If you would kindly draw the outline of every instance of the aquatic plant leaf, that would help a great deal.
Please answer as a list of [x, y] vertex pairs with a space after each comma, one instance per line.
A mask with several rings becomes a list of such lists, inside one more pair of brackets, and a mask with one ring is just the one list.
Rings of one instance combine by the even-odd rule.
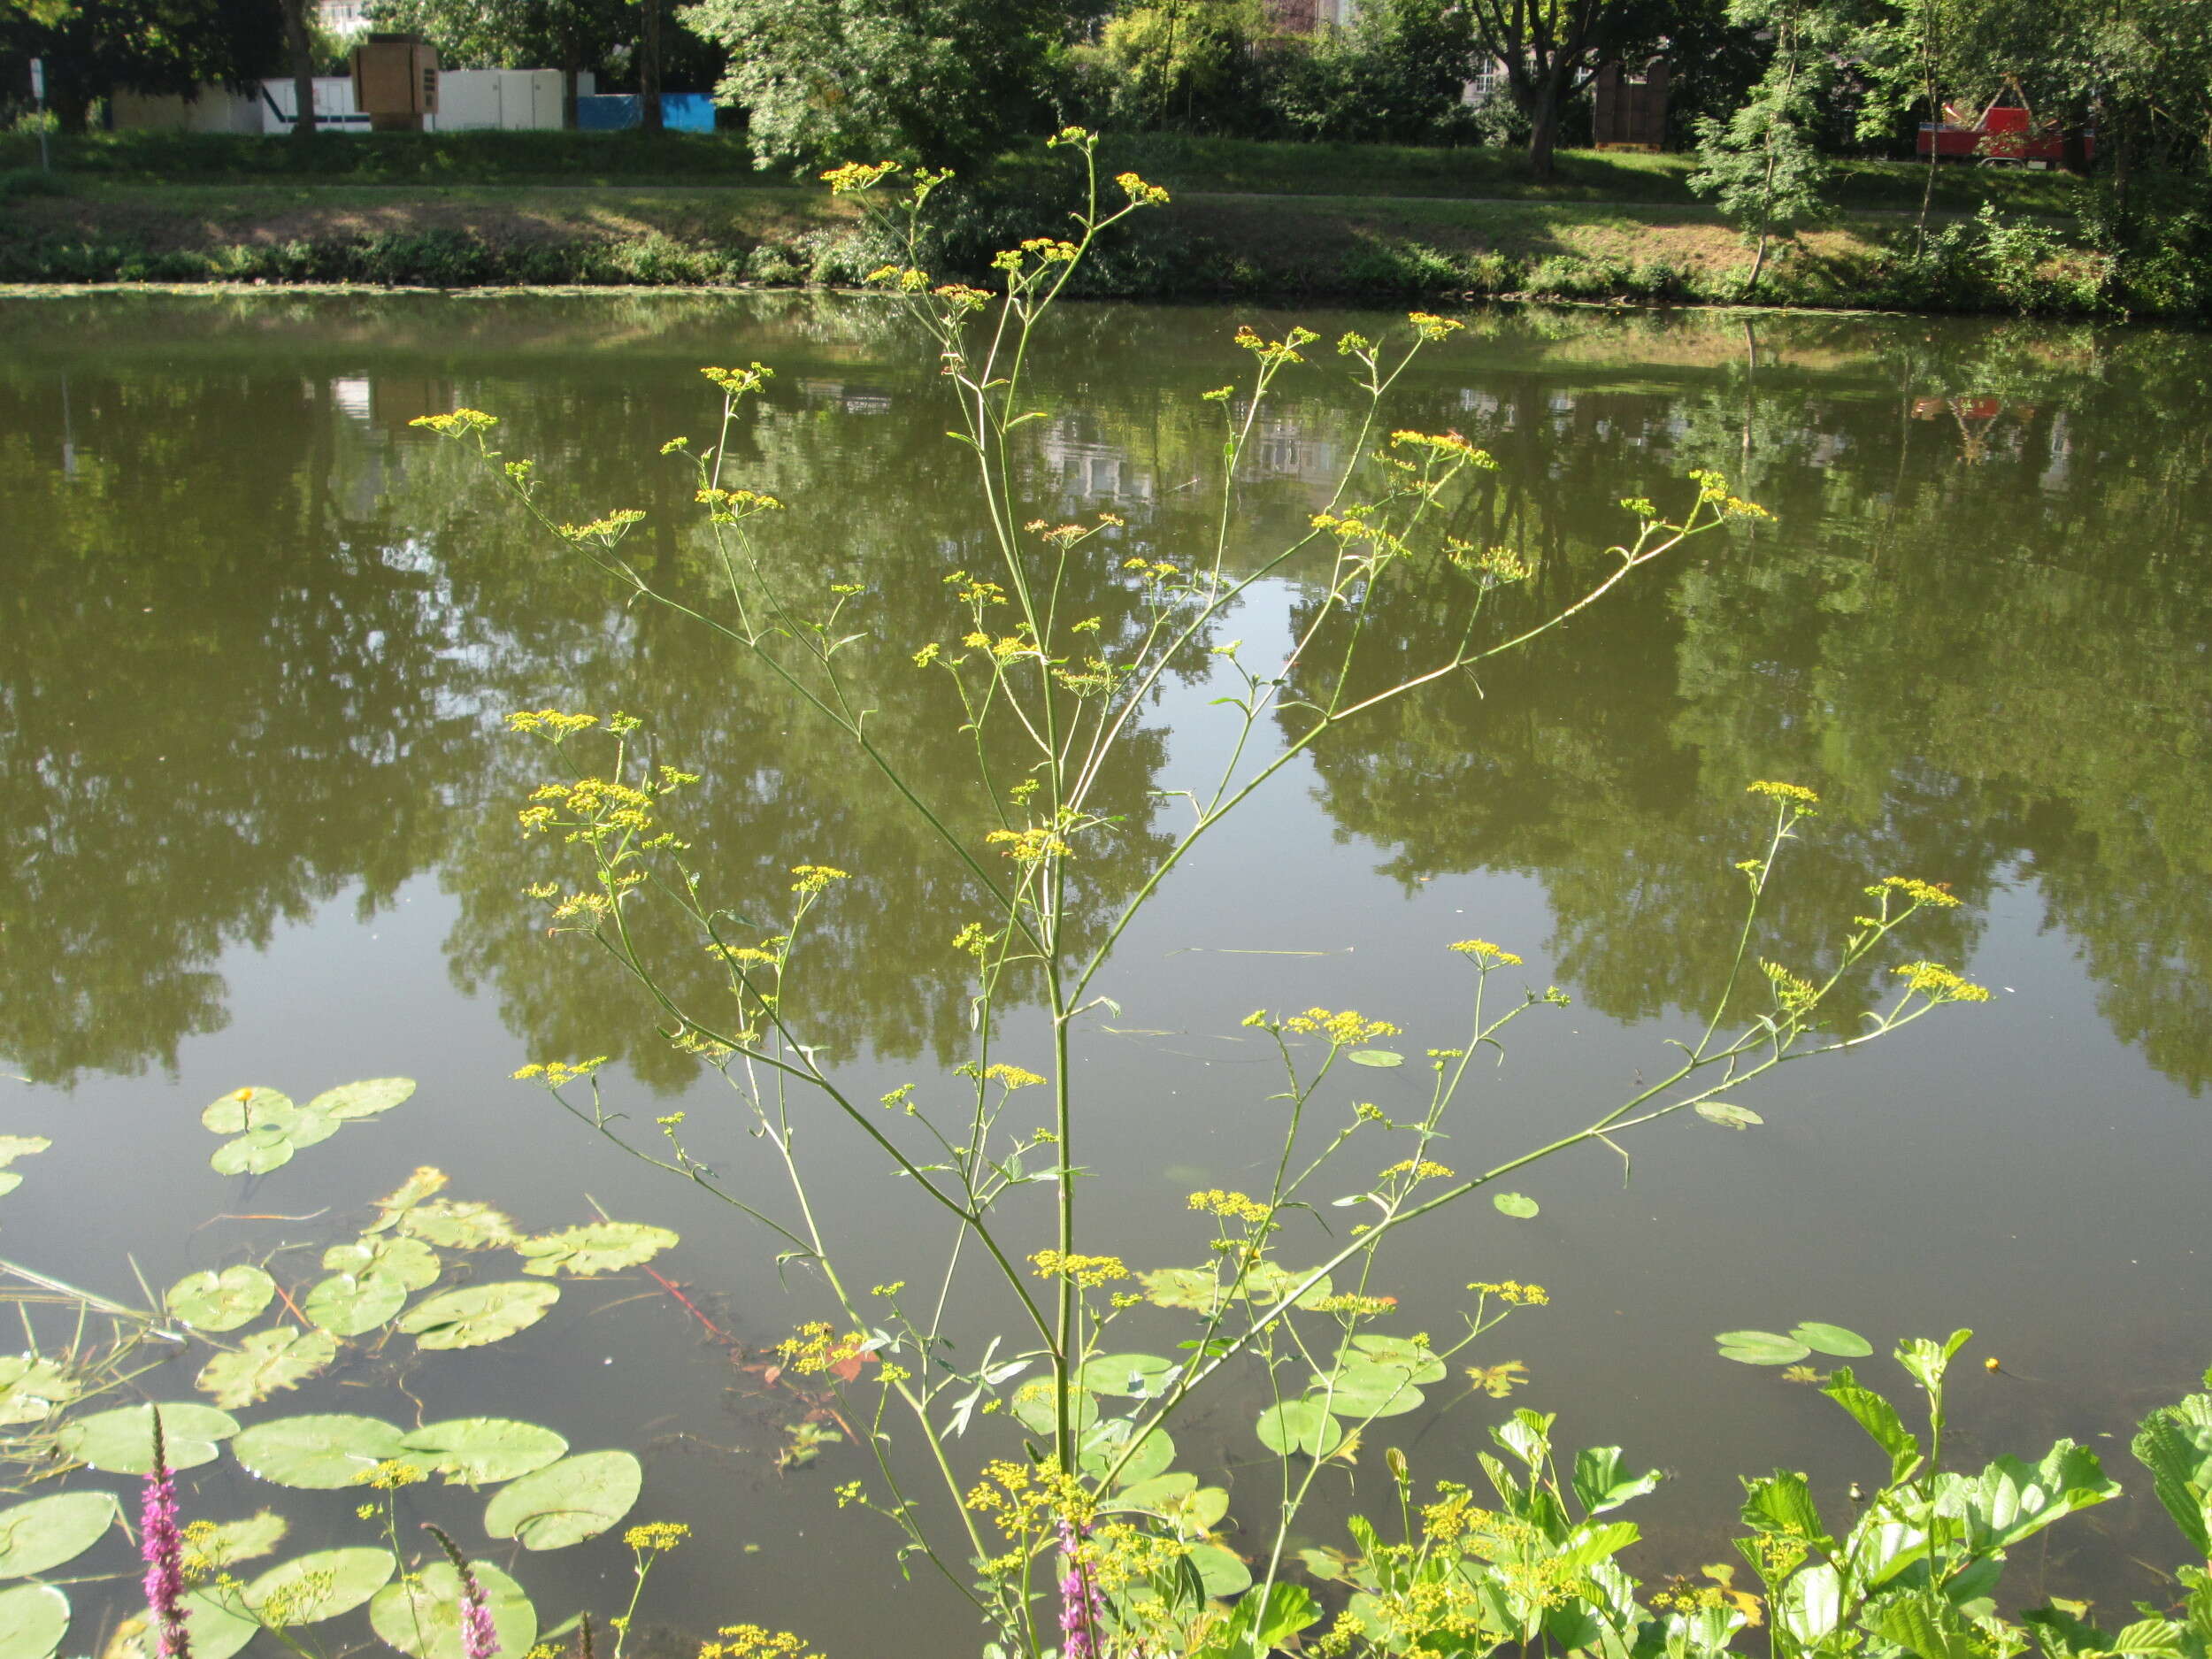
[[269, 1622], [290, 1625], [321, 1622], [347, 1613], [368, 1601], [392, 1576], [396, 1563], [386, 1549], [357, 1547], [324, 1550], [292, 1559], [266, 1571], [249, 1584], [244, 1594], [245, 1603]]
[[118, 1500], [111, 1494], [96, 1490], [65, 1493], [19, 1504], [0, 1512], [0, 1578], [23, 1577], [43, 1573], [76, 1557], [99, 1541], [119, 1517]]
[[549, 1277], [561, 1272], [587, 1277], [641, 1264], [679, 1242], [679, 1234], [667, 1229], [640, 1223], [601, 1222], [572, 1227], [560, 1233], [522, 1240], [513, 1247], [526, 1260], [524, 1273]]
[[1722, 1357], [1749, 1364], [1784, 1365], [1807, 1359], [1810, 1350], [1809, 1346], [1793, 1337], [1766, 1332], [1746, 1330], [1720, 1333], [1716, 1339]]
[[446, 1476], [449, 1484], [485, 1485], [508, 1480], [550, 1464], [566, 1453], [569, 1443], [557, 1432], [540, 1425], [511, 1419], [481, 1417], [437, 1422], [405, 1433], [402, 1442], [405, 1459]]
[[1873, 1351], [1871, 1343], [1855, 1333], [1832, 1324], [1814, 1321], [1798, 1324], [1788, 1334], [1791, 1339], [1803, 1343], [1815, 1351], [1835, 1357], [1852, 1358], [1870, 1356]]
[[1197, 1573], [1208, 1598], [1220, 1598], [1240, 1594], [1252, 1585], [1250, 1571], [1241, 1560], [1222, 1546], [1209, 1542], [1192, 1546], [1187, 1558]]
[[331, 1490], [353, 1486], [382, 1462], [403, 1458], [402, 1430], [380, 1419], [345, 1414], [308, 1414], [257, 1423], [240, 1432], [232, 1442], [233, 1456], [253, 1474], [279, 1485], [303, 1489]]
[[1536, 1201], [1522, 1194], [1508, 1192], [1494, 1195], [1492, 1202], [1498, 1211], [1507, 1216], [1517, 1218], [1532, 1218], [1540, 1213], [1540, 1207]]
[[65, 1369], [49, 1358], [27, 1355], [0, 1356], [0, 1426], [42, 1422], [56, 1409], [79, 1396], [83, 1385]]
[[1979, 1476], [1962, 1479], [1955, 1489], [1962, 1495], [1970, 1525], [1977, 1548], [2008, 1548], [2069, 1514], [2117, 1497], [2121, 1487], [2104, 1474], [2094, 1451], [2063, 1438], [2055, 1442], [2039, 1465], [2032, 1467], [2008, 1454], [1989, 1463]]
[[310, 1321], [324, 1330], [341, 1337], [357, 1336], [382, 1325], [396, 1315], [406, 1301], [407, 1288], [398, 1279], [380, 1272], [361, 1274], [338, 1273], [318, 1283], [305, 1297], [301, 1309]]
[[[1010, 1414], [1033, 1432], [1049, 1435], [1056, 1428], [1054, 1385], [1048, 1379], [1038, 1379], [1021, 1385], [1010, 1397]], [[1072, 1393], [1074, 1425], [1079, 1432], [1097, 1422], [1101, 1411], [1095, 1396], [1079, 1388]]]
[[74, 1460], [108, 1472], [143, 1476], [152, 1471], [153, 1414], [158, 1409], [167, 1463], [173, 1470], [188, 1470], [212, 1461], [219, 1455], [219, 1443], [238, 1433], [240, 1425], [228, 1412], [196, 1402], [165, 1402], [120, 1408], [72, 1419], [64, 1425], [57, 1437], [61, 1451]]
[[417, 1087], [414, 1079], [386, 1078], [357, 1081], [326, 1090], [307, 1103], [307, 1110], [322, 1111], [336, 1120], [356, 1120], [388, 1110], [410, 1098]]
[[211, 1571], [273, 1553], [288, 1532], [288, 1525], [282, 1517], [265, 1509], [245, 1519], [219, 1524], [196, 1536], [188, 1549], [193, 1560]]
[[[1310, 1270], [1287, 1270], [1272, 1262], [1263, 1261], [1252, 1265], [1245, 1273], [1237, 1291], [1237, 1297], [1265, 1306], [1278, 1301], [1305, 1282]], [[1299, 1294], [1294, 1305], [1310, 1310], [1332, 1294], [1332, 1283], [1325, 1274]]]
[[1350, 1062], [1364, 1066], [1379, 1068], [1394, 1068], [1403, 1065], [1404, 1056], [1398, 1052], [1376, 1048], [1364, 1048], [1349, 1051], [1346, 1056]]
[[0, 1135], [0, 1196], [11, 1192], [21, 1184], [22, 1174], [5, 1169], [17, 1157], [42, 1152], [50, 1148], [50, 1139], [40, 1136]]
[[220, 1270], [197, 1271], [176, 1282], [165, 1295], [165, 1303], [171, 1315], [186, 1325], [204, 1332], [224, 1332], [237, 1328], [259, 1316], [275, 1297], [274, 1279], [261, 1268], [242, 1264]]
[[1720, 1126], [1738, 1130], [1763, 1125], [1764, 1120], [1760, 1115], [1745, 1107], [1726, 1102], [1699, 1102], [1694, 1109], [1700, 1117]]
[[185, 1601], [193, 1659], [229, 1659], [250, 1643], [262, 1628], [260, 1622], [238, 1609], [234, 1592], [227, 1596], [210, 1589], [189, 1592]]
[[1184, 1268], [1164, 1268], [1142, 1273], [1139, 1278], [1147, 1301], [1162, 1309], [1190, 1310], [1210, 1315], [1218, 1312], [1225, 1298], [1213, 1273], [1205, 1270]]
[[1111, 1508], [1151, 1509], [1187, 1498], [1198, 1489], [1198, 1477], [1187, 1471], [1175, 1471], [1129, 1485], [1111, 1503]]
[[53, 1586], [27, 1585], [0, 1592], [0, 1659], [49, 1659], [59, 1647], [68, 1629], [72, 1611], [65, 1593]]
[[240, 1351], [219, 1354], [209, 1360], [196, 1378], [196, 1386], [212, 1396], [219, 1406], [234, 1410], [257, 1403], [279, 1391], [293, 1389], [328, 1364], [337, 1353], [337, 1340], [326, 1333], [281, 1326], [255, 1333], [244, 1339]]
[[436, 1199], [417, 1204], [397, 1217], [402, 1231], [430, 1243], [459, 1249], [477, 1249], [516, 1244], [520, 1237], [511, 1217], [490, 1205], [480, 1202]]
[[637, 1458], [627, 1451], [606, 1450], [568, 1456], [513, 1481], [490, 1500], [484, 1517], [484, 1529], [493, 1538], [514, 1538], [533, 1551], [564, 1548], [593, 1538], [618, 1523], [634, 1507], [641, 1488], [642, 1469]]
[[[416, 1659], [465, 1659], [462, 1633], [464, 1586], [460, 1576], [449, 1561], [436, 1560], [419, 1573], [380, 1589], [369, 1605], [371, 1625], [387, 1643]], [[502, 1655], [526, 1655], [538, 1638], [538, 1615], [526, 1594], [512, 1578], [488, 1562], [472, 1562], [472, 1569], [484, 1594]]]
[[1298, 1451], [1313, 1457], [1324, 1456], [1335, 1450], [1343, 1439], [1343, 1431], [1319, 1399], [1304, 1398], [1271, 1406], [1260, 1412], [1256, 1429], [1262, 1444], [1279, 1456]]
[[1425, 1401], [1421, 1391], [1411, 1384], [1409, 1371], [1394, 1366], [1346, 1364], [1336, 1372], [1334, 1389], [1326, 1389], [1327, 1379], [1317, 1374], [1310, 1384], [1310, 1394], [1317, 1399], [1327, 1393], [1328, 1409], [1336, 1415], [1361, 1419], [1399, 1415], [1417, 1408]]
[[1447, 1374], [1445, 1363], [1425, 1345], [1409, 1338], [1384, 1334], [1371, 1334], [1355, 1338], [1351, 1346], [1363, 1356], [1366, 1363], [1390, 1366], [1406, 1371], [1409, 1381], [1418, 1386], [1443, 1380]]
[[1159, 1356], [1141, 1354], [1121, 1354], [1095, 1356], [1085, 1363], [1078, 1376], [1082, 1387], [1103, 1394], [1129, 1396], [1141, 1399], [1156, 1398], [1166, 1392], [1181, 1368], [1174, 1362]]
[[330, 1247], [324, 1254], [321, 1263], [326, 1271], [359, 1276], [373, 1273], [395, 1279], [409, 1292], [424, 1289], [437, 1280], [442, 1265], [434, 1249], [419, 1239], [396, 1234], [371, 1233], [356, 1241]]
[[399, 1222], [414, 1208], [447, 1186], [450, 1178], [444, 1172], [431, 1166], [419, 1166], [401, 1187], [375, 1202], [380, 1211], [380, 1218], [365, 1230], [365, 1235], [388, 1231]]
[[1125, 1463], [1122, 1459], [1137, 1426], [1125, 1418], [1109, 1418], [1097, 1423], [1079, 1435], [1077, 1449], [1079, 1469], [1094, 1479], [1102, 1479], [1118, 1463], [1121, 1466], [1112, 1483], [1117, 1487], [1134, 1486], [1163, 1473], [1174, 1460], [1174, 1443], [1165, 1432], [1156, 1428], [1148, 1432]]
[[415, 1336], [420, 1347], [434, 1349], [454, 1349], [482, 1346], [508, 1338], [538, 1322], [561, 1295], [557, 1286], [525, 1281], [501, 1281], [445, 1292], [409, 1310], [397, 1322], [397, 1330]]
[[200, 1118], [204, 1127], [212, 1133], [227, 1136], [240, 1134], [258, 1123], [288, 1123], [296, 1110], [290, 1099], [277, 1090], [255, 1086], [229, 1092], [203, 1110]]
[[1652, 1470], [1635, 1476], [1624, 1471], [1621, 1447], [1588, 1448], [1576, 1454], [1571, 1479], [1572, 1489], [1588, 1516], [1595, 1516], [1656, 1489], [1663, 1478], [1661, 1471]]

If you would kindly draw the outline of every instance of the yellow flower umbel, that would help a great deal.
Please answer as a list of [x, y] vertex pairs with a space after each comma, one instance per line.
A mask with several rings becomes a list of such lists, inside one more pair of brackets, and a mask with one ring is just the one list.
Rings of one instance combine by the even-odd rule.
[[1069, 1279], [1082, 1288], [1097, 1288], [1129, 1277], [1129, 1271], [1120, 1256], [1083, 1255], [1050, 1249], [1035, 1252], [1029, 1258], [1037, 1277]]

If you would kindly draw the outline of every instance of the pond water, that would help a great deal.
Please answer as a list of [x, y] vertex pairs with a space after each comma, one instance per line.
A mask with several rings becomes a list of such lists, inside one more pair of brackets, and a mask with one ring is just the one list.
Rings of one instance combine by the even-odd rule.
[[[1409, 698], [1293, 766], [1161, 895], [1101, 983], [1120, 1015], [1087, 1029], [1074, 1061], [1110, 1122], [1084, 1193], [1134, 1264], [1188, 1260], [1193, 1187], [1264, 1184], [1253, 1166], [1278, 1086], [1240, 1018], [1255, 1007], [1353, 1006], [1452, 1041], [1464, 1002], [1440, 947], [1471, 933], [1512, 948], [1575, 1000], [1525, 1026], [1447, 1159], [1471, 1165], [1578, 1125], [1657, 1071], [1724, 972], [1755, 846], [1743, 786], [1770, 778], [1811, 786], [1824, 800], [1758, 949], [1808, 963], [1863, 883], [1893, 872], [1949, 883], [1965, 903], [1913, 945], [1997, 992], [1869, 1050], [1793, 1069], [1747, 1101], [1767, 1120], [1751, 1133], [1671, 1119], [1621, 1164], [1602, 1151], [1555, 1160], [1515, 1179], [1542, 1206], [1532, 1222], [1479, 1203], [1433, 1219], [1390, 1261], [1409, 1329], [1450, 1319], [1467, 1280], [1518, 1279], [1550, 1287], [1473, 1357], [1529, 1380], [1509, 1402], [1444, 1389], [1393, 1422], [1424, 1479], [1472, 1475], [1485, 1432], [1511, 1404], [1560, 1412], [1563, 1444], [1616, 1444], [1676, 1473], [1636, 1514], [1647, 1579], [1723, 1558], [1737, 1475], [1809, 1470], [1825, 1502], [1877, 1475], [1854, 1428], [1815, 1391], [1717, 1357], [1714, 1333], [1825, 1319], [1894, 1340], [1973, 1326], [1956, 1400], [1961, 1455], [2036, 1455], [2070, 1433], [2098, 1448], [2131, 1497], [2060, 1529], [2011, 1586], [2115, 1607], [2156, 1587], [2149, 1568], [2177, 1559], [2125, 1440], [2137, 1417], [2195, 1383], [2212, 1331], [2203, 1088], [2212, 1079], [2212, 344], [2145, 331], [1922, 320], [1486, 311], [1399, 388], [1391, 423], [1473, 437], [1498, 460], [1461, 533], [1539, 559], [1545, 595], [1563, 598], [1628, 525], [1617, 502], [1683, 499], [1682, 474], [1713, 466], [1776, 515], [1696, 543], [1481, 681]], [[512, 813], [543, 762], [502, 712], [549, 705], [644, 718], [657, 757], [704, 774], [682, 812], [696, 857], [730, 895], [778, 895], [806, 859], [851, 871], [795, 994], [808, 1028], [865, 1098], [960, 1059], [966, 1016], [945, 942], [969, 918], [958, 870], [887, 807], [872, 776], [705, 633], [621, 606], [410, 419], [462, 403], [498, 414], [504, 449], [538, 458], [555, 512], [580, 519], [618, 506], [649, 513], [626, 550], [685, 590], [705, 580], [672, 435], [710, 434], [705, 365], [761, 359], [777, 371], [735, 436], [739, 480], [791, 504], [766, 534], [780, 569], [868, 588], [864, 674], [887, 729], [933, 777], [957, 765], [956, 709], [904, 655], [949, 626], [942, 576], [987, 557], [928, 351], [881, 304], [846, 297], [18, 298], [0, 306], [0, 1132], [52, 1137], [0, 1207], [0, 1252], [108, 1296], [273, 1256], [280, 1278], [430, 1163], [541, 1230], [593, 1210], [662, 1222], [684, 1238], [651, 1278], [573, 1282], [558, 1309], [524, 1335], [469, 1354], [406, 1357], [403, 1341], [278, 1401], [403, 1421], [487, 1411], [643, 1456], [635, 1517], [689, 1523], [697, 1538], [655, 1580], [647, 1618], [683, 1638], [720, 1622], [804, 1631], [833, 1656], [973, 1652], [974, 1627], [948, 1594], [901, 1581], [879, 1524], [838, 1511], [832, 1489], [864, 1471], [849, 1443], [780, 1470], [775, 1454], [804, 1407], [736, 1366], [714, 1329], [758, 1350], [820, 1309], [769, 1240], [507, 1079], [526, 1061], [610, 1054], [609, 1100], [639, 1119], [684, 1110], [695, 1148], [749, 1198], [775, 1202], [773, 1172], [725, 1100], [654, 1034], [649, 1011], [519, 890], [553, 872]], [[1240, 323], [1279, 334], [1291, 319], [1257, 310], [1097, 307], [1064, 315], [1040, 362], [1018, 516], [1127, 521], [1083, 582], [1125, 556], [1189, 557], [1210, 523], [1218, 439], [1201, 393], [1238, 375]], [[1333, 357], [1293, 374], [1240, 483], [1246, 560], [1296, 531], [1346, 463], [1353, 403]], [[361, 1077], [419, 1080], [415, 1097], [261, 1178], [226, 1177], [200, 1108], [244, 1084], [297, 1098]], [[908, 1275], [927, 1223], [826, 1116], [802, 1139], [861, 1285]], [[1178, 687], [1145, 719], [1107, 792], [1131, 857], [1224, 741], [1204, 685]], [[603, 1615], [626, 1591], [615, 1537], [515, 1568], [549, 1617], [588, 1602]], [[1178, 1430], [1187, 1466], [1259, 1474], [1248, 1402], [1210, 1407]], [[1249, 658], [1280, 644], [1311, 591], [1296, 576], [1257, 588], [1235, 629]], [[242, 1516], [268, 1495], [224, 1458], [185, 1478], [188, 1514]], [[1437, 625], [1417, 592], [1384, 603], [1377, 655], [1409, 655]], [[127, 1584], [80, 1593], [70, 1651], [96, 1651]], [[1387, 1483], [1365, 1465], [1314, 1517], [1317, 1542]], [[351, 1527], [352, 1494], [288, 1508], [299, 1538]], [[1386, 1110], [1410, 1107], [1425, 1073], [1372, 1071], [1359, 1081]], [[155, 1397], [188, 1397], [183, 1368], [141, 1379]], [[1379, 316], [1300, 317], [1328, 337]], [[1044, 1052], [1030, 1015], [1003, 1052]]]

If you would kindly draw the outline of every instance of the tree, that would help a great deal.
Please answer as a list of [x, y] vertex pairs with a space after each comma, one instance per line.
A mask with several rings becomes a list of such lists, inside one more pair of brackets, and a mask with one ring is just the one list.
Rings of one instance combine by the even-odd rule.
[[657, 134], [664, 129], [664, 112], [661, 101], [663, 58], [663, 0], [641, 0], [641, 19], [638, 48], [639, 96], [641, 130]]
[[0, 52], [41, 57], [46, 65], [48, 102], [65, 132], [83, 132], [91, 104], [121, 88], [153, 95], [192, 96], [204, 84], [247, 87], [278, 65], [284, 25], [277, 0], [0, 0]]
[[1799, 226], [1819, 219], [1827, 211], [1823, 194], [1829, 167], [1814, 143], [1817, 94], [1825, 83], [1831, 30], [1816, 27], [1806, 0], [1786, 0], [1767, 14], [1776, 43], [1772, 60], [1747, 103], [1726, 122], [1708, 116], [1699, 123], [1701, 171], [1689, 180], [1694, 190], [1714, 196], [1723, 213], [1755, 239], [1756, 250], [1743, 292], [1755, 294], [1773, 235], [1791, 235]]
[[579, 78], [583, 69], [598, 69], [614, 46], [628, 39], [627, 0], [380, 0], [371, 12], [378, 26], [419, 35], [436, 48], [445, 66], [461, 68], [557, 66], [564, 75], [563, 126], [575, 127]]
[[1540, 179], [1552, 176], [1559, 123], [1566, 104], [1589, 84], [1602, 60], [1630, 58], [1651, 46], [1664, 32], [1669, 8], [1652, 0], [1467, 0], [1467, 17], [1480, 51], [1502, 68], [1517, 106], [1530, 126], [1528, 153], [1532, 171]]
[[729, 52], [729, 67], [717, 86], [718, 97], [745, 108], [759, 165], [893, 157], [937, 165], [965, 165], [987, 157], [1041, 115], [1041, 89], [1048, 50], [1059, 35], [1061, 12], [1048, 0], [701, 0], [678, 12], [687, 27]]
[[286, 44], [295, 90], [296, 115], [292, 136], [302, 141], [311, 140], [317, 127], [313, 101], [314, 70], [312, 33], [307, 12], [308, 0], [280, 0]]
[[1359, 142], [1435, 142], [1461, 109], [1461, 92], [1473, 50], [1466, 12], [1451, 0], [1367, 0], [1348, 27], [1324, 31], [1306, 51], [1279, 52], [1271, 98], [1287, 127], [1302, 136]]

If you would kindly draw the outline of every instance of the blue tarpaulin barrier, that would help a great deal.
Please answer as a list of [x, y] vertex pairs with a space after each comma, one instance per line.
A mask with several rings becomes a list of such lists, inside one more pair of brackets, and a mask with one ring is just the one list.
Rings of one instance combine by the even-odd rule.
[[[609, 131], [635, 128], [641, 125], [641, 100], [637, 95], [594, 95], [577, 98], [577, 127], [581, 130]], [[710, 97], [703, 94], [664, 94], [661, 100], [664, 129], [674, 131], [712, 132], [715, 127], [715, 108]]]

